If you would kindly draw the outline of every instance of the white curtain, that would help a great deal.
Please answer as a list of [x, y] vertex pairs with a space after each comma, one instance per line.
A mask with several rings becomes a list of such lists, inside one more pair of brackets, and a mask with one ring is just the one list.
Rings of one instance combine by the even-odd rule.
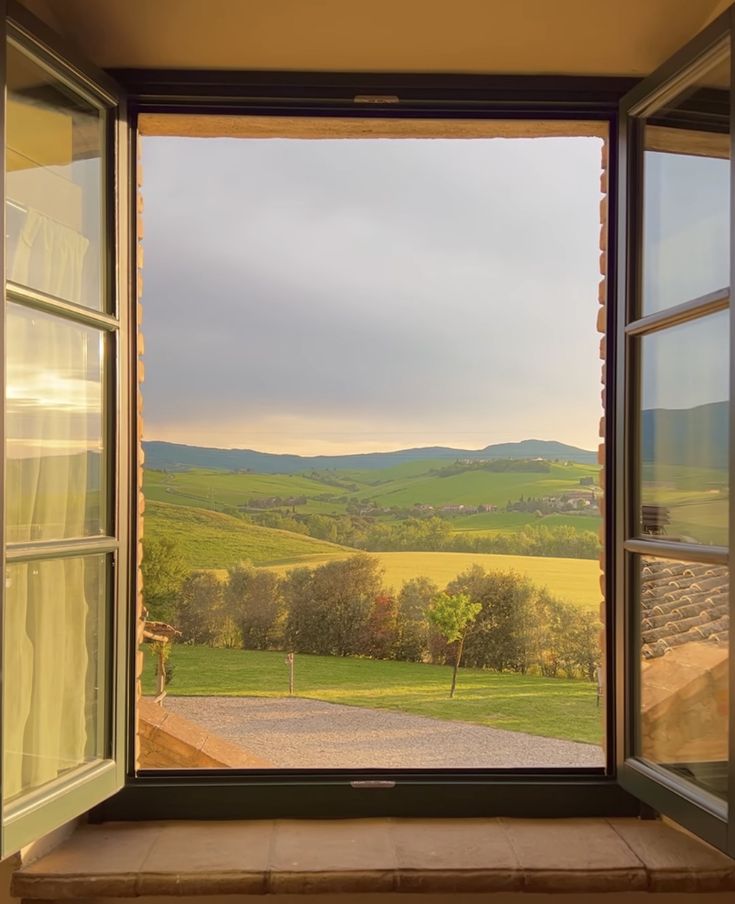
[[[5, 726], [4, 796], [7, 800], [56, 778], [61, 772], [84, 761], [88, 745], [85, 709], [88, 665], [87, 626], [89, 607], [98, 601], [88, 599], [85, 576], [89, 559], [61, 559], [12, 564], [8, 569], [5, 623]], [[8, 383], [8, 541], [25, 542], [83, 536], [85, 532], [88, 457], [80, 438], [79, 400], [65, 399], [64, 381], [73, 386], [75, 376], [86, 370], [84, 337], [79, 328], [57, 317], [18, 310], [7, 317]], [[89, 243], [83, 236], [32, 209], [27, 216], [10, 273], [11, 280], [72, 301], [80, 301], [84, 258]]]

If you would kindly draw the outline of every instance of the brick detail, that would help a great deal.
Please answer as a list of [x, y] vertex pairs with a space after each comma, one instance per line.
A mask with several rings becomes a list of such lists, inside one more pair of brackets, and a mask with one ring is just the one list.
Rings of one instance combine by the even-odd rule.
[[137, 446], [138, 466], [136, 475], [137, 481], [135, 489], [138, 501], [136, 531], [137, 538], [135, 575], [136, 579], [135, 597], [136, 601], [136, 624], [135, 691], [137, 720], [135, 746], [135, 757], [136, 767], [140, 766], [144, 747], [141, 736], [142, 720], [140, 709], [142, 702], [142, 683], [143, 657], [142, 649], [144, 624], [143, 615], [143, 588], [142, 563], [143, 549], [141, 541], [144, 533], [144, 519], [145, 501], [143, 493], [143, 469], [144, 455], [142, 447], [143, 425], [143, 401], [141, 389], [145, 374], [143, 359], [144, 343], [142, 331], [143, 257], [143, 218], [144, 202], [141, 189], [143, 176], [141, 161], [141, 146], [138, 140], [136, 151], [137, 155], [136, 226], [136, 325], [136, 347], [137, 389], [136, 396]]
[[[600, 281], [598, 287], [596, 325], [597, 330], [601, 335], [599, 354], [601, 365], [601, 401], [604, 409], [606, 402], [606, 363], [607, 349], [606, 340], [608, 293], [607, 266], [608, 224], [608, 138], [603, 143], [601, 154], [601, 166], [600, 189], [602, 196], [599, 209], [600, 222], [599, 255]], [[600, 692], [605, 700], [605, 648], [606, 594], [605, 552], [603, 544], [600, 557], [600, 590], [601, 598], [599, 610], [602, 628], [599, 637], [601, 655]], [[605, 510], [605, 419], [604, 414], [599, 423], [599, 434], [601, 441], [598, 446], [597, 459], [601, 467], [599, 480], [602, 491], [599, 500], [600, 513], [603, 519], [600, 531], [601, 543], [605, 542], [604, 524]], [[601, 707], [601, 716], [604, 732], [605, 718], [605, 708]]]

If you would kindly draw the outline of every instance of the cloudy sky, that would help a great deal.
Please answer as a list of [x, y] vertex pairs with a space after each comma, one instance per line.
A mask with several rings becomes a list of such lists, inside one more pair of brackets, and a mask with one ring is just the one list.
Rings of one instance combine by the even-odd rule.
[[438, 444], [469, 448], [528, 438], [555, 439], [587, 448], [596, 447], [600, 403], [597, 316], [600, 139], [450, 140], [276, 140], [146, 138], [143, 144], [145, 223], [144, 318], [146, 377], [144, 392], [146, 438], [206, 445], [313, 454], [379, 450]]

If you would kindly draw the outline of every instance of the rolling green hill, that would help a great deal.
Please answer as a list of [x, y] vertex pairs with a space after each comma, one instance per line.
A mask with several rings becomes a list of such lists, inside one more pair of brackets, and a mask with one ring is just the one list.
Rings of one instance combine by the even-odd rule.
[[303, 497], [309, 498], [328, 493], [335, 494], [346, 490], [300, 475], [257, 474], [212, 470], [194, 469], [186, 472], [170, 473], [152, 470], [145, 470], [144, 489], [146, 498], [173, 504], [212, 509], [224, 505], [234, 507], [244, 506], [252, 499]]
[[[487, 504], [502, 506], [521, 497], [539, 497], [573, 492], [580, 489], [580, 478], [597, 478], [598, 466], [554, 463], [548, 472], [498, 472], [471, 470], [445, 477], [435, 473], [444, 463], [439, 460], [401, 464], [381, 471], [344, 471], [316, 472], [312, 475], [261, 474], [197, 469], [173, 473], [151, 470], [145, 472], [144, 491], [147, 498], [172, 504], [216, 510], [224, 507], [241, 508], [251, 500], [277, 497], [281, 499], [302, 498], [306, 502], [283, 506], [299, 513], [344, 513], [349, 502], [369, 501], [379, 506], [409, 509], [418, 504], [438, 506], [456, 504], [472, 505]], [[585, 529], [595, 530], [597, 525], [589, 525]]]
[[368, 498], [380, 505], [407, 507], [418, 503], [434, 505], [464, 504], [468, 505], [489, 504], [501, 506], [507, 502], [521, 497], [554, 495], [579, 489], [579, 480], [588, 477], [596, 478], [599, 468], [593, 465], [565, 464], [551, 464], [549, 473], [507, 472], [496, 473], [479, 470], [470, 470], [447, 477], [439, 477], [435, 474], [426, 473], [395, 479], [387, 483], [362, 490], [358, 495], [362, 498]]
[[220, 449], [157, 441], [146, 441], [143, 445], [149, 465], [158, 469], [179, 470], [187, 468], [209, 468], [229, 470], [251, 470], [260, 473], [293, 473], [308, 472], [314, 469], [345, 469], [352, 468], [380, 470], [403, 462], [433, 459], [453, 460], [457, 459], [542, 458], [549, 460], [557, 459], [593, 463], [597, 457], [594, 452], [555, 441], [529, 439], [524, 441], [489, 445], [482, 449], [468, 450], [439, 446], [424, 447], [385, 452], [376, 452], [326, 456], [301, 456], [293, 454], [275, 454], [246, 449]]
[[186, 562], [193, 569], [224, 569], [248, 559], [253, 565], [294, 564], [323, 556], [330, 558], [336, 554], [341, 557], [354, 552], [343, 547], [299, 534], [257, 526], [225, 514], [149, 500], [145, 513], [145, 536], [150, 538], [167, 537], [173, 539], [180, 548]]

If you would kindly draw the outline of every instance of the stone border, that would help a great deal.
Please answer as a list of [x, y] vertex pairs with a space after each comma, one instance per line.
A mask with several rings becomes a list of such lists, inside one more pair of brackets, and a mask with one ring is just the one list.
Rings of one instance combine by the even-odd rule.
[[14, 873], [10, 893], [25, 900], [179, 895], [250, 894], [496, 892], [505, 891], [545, 893], [580, 892], [735, 892], [735, 861], [697, 839], [662, 822], [631, 819], [492, 819], [432, 820], [405, 819], [172, 822], [115, 823], [82, 827], [56, 850]]

